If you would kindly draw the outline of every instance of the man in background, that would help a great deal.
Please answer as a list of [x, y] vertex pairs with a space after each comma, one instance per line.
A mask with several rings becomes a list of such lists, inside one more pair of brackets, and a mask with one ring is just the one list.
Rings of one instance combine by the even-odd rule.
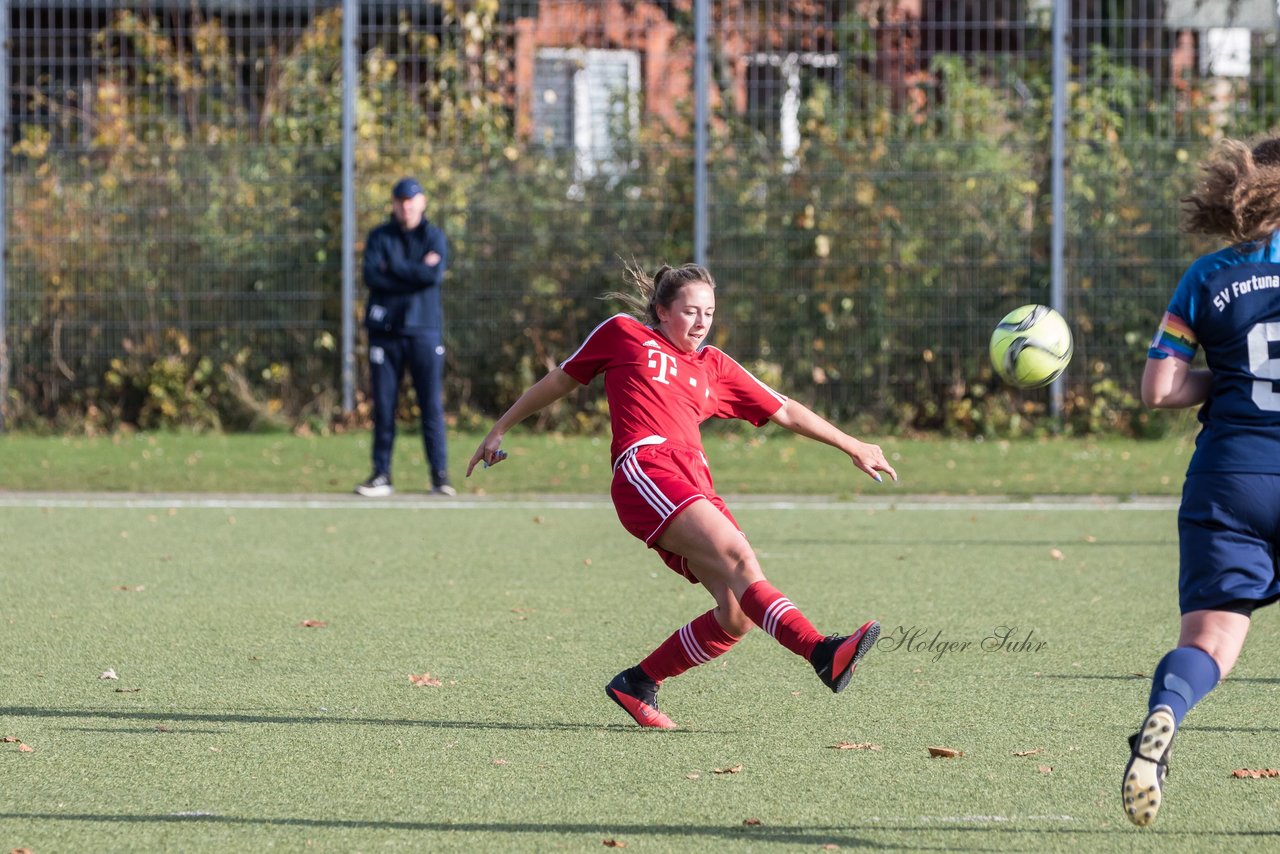
[[432, 494], [456, 495], [448, 476], [442, 387], [444, 358], [441, 287], [447, 263], [448, 248], [444, 232], [425, 218], [426, 199], [420, 183], [410, 176], [397, 181], [392, 190], [392, 217], [369, 233], [365, 244], [363, 270], [368, 295], [364, 322], [369, 338], [369, 361], [373, 407], [372, 474], [354, 490], [367, 498], [392, 495], [391, 465], [399, 390], [406, 367], [411, 377], [419, 405], [425, 453], [430, 468]]

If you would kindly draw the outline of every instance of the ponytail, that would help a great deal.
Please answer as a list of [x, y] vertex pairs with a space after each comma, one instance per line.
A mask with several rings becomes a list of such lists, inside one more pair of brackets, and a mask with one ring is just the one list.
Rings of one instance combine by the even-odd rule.
[[637, 318], [655, 326], [659, 323], [657, 308], [670, 306], [686, 284], [697, 282], [708, 284], [714, 289], [716, 284], [709, 271], [698, 265], [691, 263], [676, 267], [664, 264], [651, 277], [633, 262], [625, 265], [625, 278], [631, 289], [627, 291], [605, 293], [604, 298], [616, 299], [626, 305]]

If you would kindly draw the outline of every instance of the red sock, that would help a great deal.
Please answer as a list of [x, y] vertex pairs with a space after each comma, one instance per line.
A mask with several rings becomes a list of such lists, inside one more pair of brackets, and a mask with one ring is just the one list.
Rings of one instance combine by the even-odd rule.
[[813, 649], [823, 637], [803, 614], [779, 591], [766, 581], [762, 580], [749, 586], [740, 598], [740, 605], [748, 617], [783, 646], [794, 653], [808, 659]]
[[731, 635], [720, 626], [714, 615], [714, 611], [708, 611], [693, 620], [674, 633], [639, 664], [649, 677], [658, 682], [680, 674], [690, 668], [707, 662], [727, 652], [739, 639]]

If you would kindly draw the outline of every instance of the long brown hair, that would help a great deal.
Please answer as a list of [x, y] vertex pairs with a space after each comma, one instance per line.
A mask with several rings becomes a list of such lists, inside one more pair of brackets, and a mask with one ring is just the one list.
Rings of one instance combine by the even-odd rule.
[[1280, 138], [1268, 138], [1252, 146], [1240, 140], [1226, 139], [1201, 163], [1202, 179], [1192, 193], [1183, 198], [1183, 231], [1227, 238], [1234, 243], [1247, 243], [1266, 239], [1280, 228]]
[[697, 264], [689, 263], [676, 267], [664, 264], [650, 277], [635, 262], [625, 265], [625, 278], [630, 287], [629, 291], [612, 292], [605, 294], [604, 298], [616, 299], [628, 306], [636, 316], [655, 326], [659, 323], [657, 307], [669, 308], [684, 286], [696, 282], [707, 284], [714, 290], [715, 282], [709, 271]]

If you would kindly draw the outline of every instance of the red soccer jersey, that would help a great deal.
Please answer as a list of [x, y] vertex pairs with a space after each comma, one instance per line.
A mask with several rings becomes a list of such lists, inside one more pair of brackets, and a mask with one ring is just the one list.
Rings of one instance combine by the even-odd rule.
[[693, 449], [702, 449], [699, 425], [710, 417], [739, 418], [759, 427], [787, 400], [757, 379], [724, 352], [707, 344], [692, 353], [681, 352], [660, 332], [627, 315], [619, 314], [596, 326], [578, 350], [559, 366], [569, 375], [584, 385], [603, 372], [612, 430], [611, 461], [636, 444], [658, 437]]

